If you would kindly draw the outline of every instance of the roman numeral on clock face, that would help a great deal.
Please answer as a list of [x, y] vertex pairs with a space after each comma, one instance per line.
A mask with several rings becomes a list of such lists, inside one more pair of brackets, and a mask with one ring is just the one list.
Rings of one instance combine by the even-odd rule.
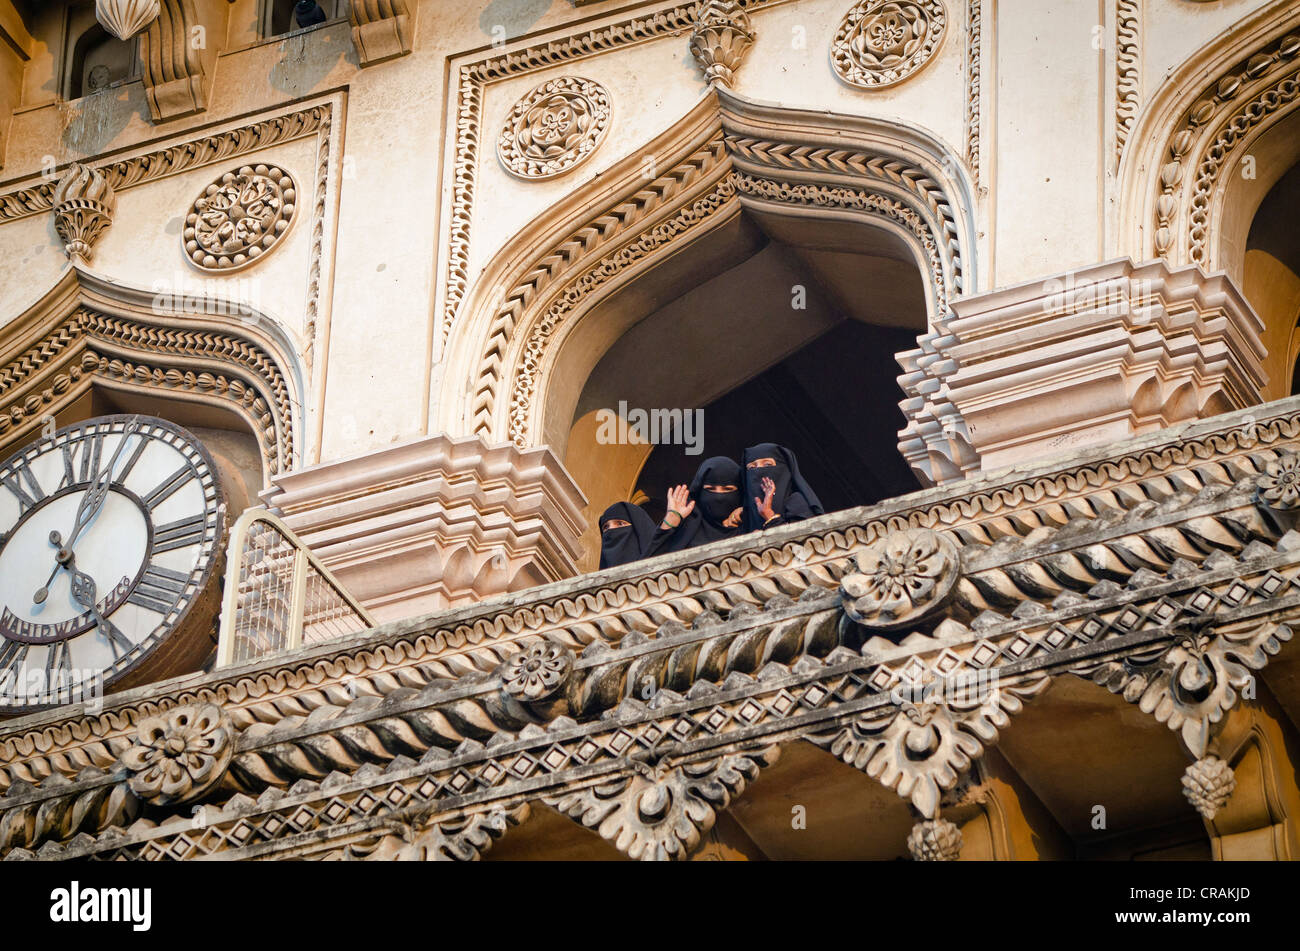
[[155, 565], [150, 565], [128, 598], [127, 602], [163, 615], [167, 614], [184, 591], [189, 580], [189, 575]]
[[0, 638], [0, 674], [0, 694], [16, 694], [15, 688], [20, 678], [20, 672], [24, 665], [29, 649], [29, 645], [19, 642]]
[[108, 641], [113, 651], [115, 660], [120, 658], [124, 654], [129, 652], [136, 646], [109, 619], [100, 617], [96, 622], [98, 630]]
[[24, 515], [46, 498], [46, 494], [28, 466], [20, 464], [16, 473], [10, 476], [0, 476], [0, 483], [6, 488], [17, 498], [20, 508], [20, 514]]
[[190, 465], [185, 464], [169, 476], [166, 480], [145, 496], [141, 500], [145, 505], [151, 511], [171, 496], [194, 477], [194, 472]]
[[201, 515], [180, 520], [156, 527], [154, 537], [154, 552], [159, 553], [191, 546], [202, 542], [206, 533], [206, 515]]
[[57, 684], [69, 684], [73, 681], [72, 674], [70, 652], [67, 641], [56, 641], [50, 645], [46, 660], [45, 671], [47, 692], [54, 693], [57, 689]]

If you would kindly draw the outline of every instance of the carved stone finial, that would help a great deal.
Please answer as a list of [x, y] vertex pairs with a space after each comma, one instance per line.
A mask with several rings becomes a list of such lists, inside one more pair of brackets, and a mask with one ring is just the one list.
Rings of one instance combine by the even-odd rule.
[[1233, 769], [1224, 761], [1215, 756], [1207, 756], [1196, 761], [1187, 768], [1182, 778], [1183, 791], [1190, 804], [1208, 821], [1212, 821], [1220, 809], [1225, 805], [1235, 789], [1235, 775]]
[[563, 646], [548, 642], [542, 642], [531, 646], [511, 656], [502, 663], [499, 669], [504, 691], [515, 699], [526, 702], [539, 701], [551, 696], [562, 688], [572, 671], [574, 659], [572, 652]]
[[893, 629], [913, 623], [938, 607], [952, 590], [958, 576], [959, 556], [953, 543], [945, 536], [927, 529], [915, 528], [893, 533], [877, 541], [855, 557], [855, 569], [845, 575], [841, 583], [841, 596], [846, 613], [860, 624], [877, 629]]
[[116, 202], [114, 190], [99, 170], [74, 162], [56, 185], [53, 197], [53, 208], [56, 230], [70, 259], [76, 263], [86, 263], [96, 242], [112, 223]]
[[184, 803], [200, 796], [220, 780], [232, 758], [234, 730], [229, 719], [219, 706], [209, 703], [180, 706], [140, 721], [135, 744], [122, 754], [120, 761], [130, 772], [128, 786], [141, 800], [156, 805]]
[[914, 825], [907, 841], [909, 851], [915, 861], [957, 861], [962, 845], [962, 836], [957, 826], [948, 820], [939, 818], [920, 822]]
[[160, 0], [96, 0], [96, 19], [108, 31], [121, 40], [128, 40], [145, 30], [160, 14]]
[[690, 50], [704, 72], [709, 85], [731, 86], [736, 72], [755, 38], [749, 16], [736, 0], [703, 0], [700, 5], [690, 40]]

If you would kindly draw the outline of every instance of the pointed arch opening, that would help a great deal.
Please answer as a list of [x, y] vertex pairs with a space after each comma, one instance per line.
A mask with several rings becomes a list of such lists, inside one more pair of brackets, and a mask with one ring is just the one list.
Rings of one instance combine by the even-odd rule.
[[[759, 396], [786, 406], [785, 419], [764, 431], [808, 447], [824, 444], [820, 466], [849, 446], [862, 461], [854, 472], [825, 474], [836, 506], [873, 502], [917, 486], [896, 447], [902, 424], [895, 352], [910, 348], [973, 279], [970, 189], [959, 160], [925, 132], [896, 122], [787, 109], [748, 101], [719, 89], [665, 133], [537, 219], [497, 254], [467, 296], [457, 316], [434, 426], [525, 446], [549, 445], [589, 497], [589, 523], [611, 501], [637, 496], [637, 476], [653, 461], [658, 480], [686, 481], [705, 451], [739, 456], [750, 431], [735, 424]], [[612, 444], [600, 434], [599, 412], [621, 406], [652, 411], [706, 411], [707, 448], [673, 443], [658, 461], [633, 432]]]

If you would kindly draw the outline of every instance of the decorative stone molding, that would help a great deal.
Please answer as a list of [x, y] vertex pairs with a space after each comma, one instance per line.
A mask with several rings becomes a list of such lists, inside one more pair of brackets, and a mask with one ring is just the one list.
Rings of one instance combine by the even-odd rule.
[[363, 68], [410, 53], [413, 46], [419, 3], [408, 4], [407, 0], [351, 0], [349, 13], [352, 39], [358, 55], [359, 63]]
[[901, 82], [929, 62], [941, 45], [946, 27], [947, 13], [941, 0], [859, 0], [843, 18], [831, 43], [831, 61], [837, 75], [847, 84], [863, 88], [877, 88]]
[[116, 197], [112, 187], [100, 171], [74, 162], [56, 184], [52, 200], [56, 231], [64, 245], [65, 252], [72, 262], [85, 266], [89, 261], [94, 245], [112, 223], [116, 208]]
[[349, 591], [380, 619], [408, 617], [573, 575], [580, 553], [579, 540], [584, 529], [582, 494], [547, 448], [521, 451], [510, 445], [489, 446], [477, 438], [438, 435], [357, 457], [282, 474], [264, 497]]
[[228, 717], [214, 703], [174, 707], [161, 714], [143, 719], [138, 725], [136, 741], [120, 758], [129, 773], [128, 784], [132, 792], [143, 801], [153, 805], [181, 804], [196, 799], [220, 781], [233, 755], [233, 731]]
[[920, 348], [898, 354], [908, 427], [900, 433], [900, 450], [924, 483], [940, 483], [1088, 444], [1113, 440], [1258, 403], [1264, 385], [1262, 324], [1232, 282], [1222, 274], [1207, 277], [1193, 266], [1173, 269], [1158, 261], [1140, 265], [1121, 259], [1055, 278], [965, 298], [953, 303], [953, 315], [919, 338]]
[[1225, 806], [1237, 786], [1233, 770], [1226, 762], [1215, 756], [1207, 756], [1199, 759], [1187, 768], [1182, 779], [1183, 792], [1190, 804], [1208, 821], [1213, 821], [1219, 810]]
[[1240, 161], [1267, 130], [1300, 107], [1300, 11], [1288, 4], [1268, 4], [1243, 18], [1177, 67], [1143, 107], [1127, 136], [1119, 172], [1119, 221], [1124, 229], [1114, 246], [1116, 251], [1141, 258], [1159, 255], [1174, 264], [1197, 263], [1208, 271], [1234, 267], [1246, 235], [1234, 233], [1242, 221], [1228, 222], [1228, 190], [1234, 186]]
[[[964, 193], [964, 182], [947, 177], [956, 164], [927, 135], [892, 122], [775, 108], [738, 99], [719, 86], [670, 130], [561, 202], [545, 220], [515, 236], [489, 264], [464, 307], [464, 327], [445, 375], [441, 426], [450, 430], [468, 415], [475, 433], [490, 439], [509, 439], [522, 448], [542, 441], [547, 384], [556, 355], [583, 315], [629, 280], [747, 208], [799, 218], [850, 217], [884, 230], [912, 248], [922, 269], [927, 304], [932, 314], [941, 315], [970, 278], [964, 250], [973, 239], [965, 209], [972, 205], [953, 196]], [[662, 171], [647, 183], [644, 172], [648, 158]]]
[[[906, 524], [942, 528], [968, 547], [969, 573], [959, 584], [958, 616], [971, 616], [970, 627], [948, 622], [923, 649], [882, 640], [868, 647], [890, 672], [916, 659], [935, 664], [934, 676], [951, 674], [954, 638], [964, 638], [976, 670], [1038, 654], [1035, 664], [1049, 664], [1061, 649], [1104, 652], [1111, 639], [1142, 637], [1139, 625], [1164, 624], [1182, 613], [1205, 614], [1202, 590], [1233, 592], [1224, 610], [1270, 610], [1292, 585], [1278, 571], [1300, 576], [1293, 538], [1286, 542], [1263, 520], [1248, 522], [1254, 480], [1271, 460], [1300, 443], [1300, 397], [1080, 455], [1067, 466], [1042, 466], [823, 518], [815, 532], [802, 525], [765, 532], [756, 551], [753, 535], [701, 557], [698, 551], [554, 584], [517, 598], [460, 607], [421, 621], [392, 625], [344, 643], [319, 645], [282, 663], [273, 657], [178, 686], [174, 699], [148, 691], [117, 696], [97, 715], [66, 708], [45, 714], [0, 739], [0, 790], [57, 775], [69, 778], [88, 766], [107, 770], [130, 742], [138, 719], [174, 702], [220, 703], [240, 730], [261, 729], [269, 763], [254, 754], [232, 763], [230, 775], [272, 784], [287, 782], [278, 763], [319, 764], [316, 780], [336, 766], [295, 750], [286, 734], [265, 734], [291, 710], [322, 711], [299, 733], [317, 751], [320, 733], [353, 704], [368, 711], [377, 698], [403, 687], [431, 688], [434, 701], [463, 705], [467, 689], [476, 699], [471, 709], [419, 720], [413, 728], [447, 750], [471, 738], [485, 718], [504, 732], [525, 729], [535, 715], [505, 697], [489, 673], [539, 635], [584, 653], [575, 666], [595, 668], [565, 690], [571, 715], [594, 719], [622, 697], [638, 696], [650, 674], [660, 701], [692, 686], [696, 670], [718, 682], [759, 673], [773, 659], [834, 679], [842, 668], [819, 666], [841, 644], [835, 588], [852, 553]], [[366, 734], [330, 746], [340, 766], [382, 755]], [[439, 684], [468, 674], [465, 688], [444, 695]], [[1137, 565], [1123, 587], [1110, 580], [1124, 564]], [[762, 606], [776, 623], [750, 618]], [[418, 752], [403, 744], [383, 756]], [[699, 685], [697, 703], [712, 703]]]
[[[193, 0], [162, 0], [159, 12], [141, 36], [141, 53], [144, 87], [152, 118], [156, 122], [182, 117], [206, 110], [210, 79], [199, 52], [191, 42], [192, 29], [200, 23]], [[211, 30], [214, 40], [221, 34]]]
[[755, 38], [751, 20], [740, 3], [735, 0], [703, 0], [691, 34], [690, 50], [710, 86], [717, 85], [731, 86], [734, 76]]
[[926, 529], [914, 529], [894, 533], [870, 546], [855, 557], [854, 567], [840, 582], [845, 612], [856, 621], [868, 627], [887, 630], [911, 625], [932, 613], [942, 604], [956, 583], [960, 567], [956, 548], [945, 536]]
[[966, 0], [967, 12], [966, 89], [967, 101], [965, 130], [966, 142], [966, 160], [974, 182], [977, 186], [980, 180], [982, 85], [982, 9], [981, 0]]
[[1121, 153], [1136, 119], [1141, 103], [1141, 6], [1138, 0], [1116, 0], [1116, 153]]
[[[225, 162], [267, 147], [313, 136], [317, 139], [316, 179], [313, 200], [305, 334], [301, 346], [309, 373], [314, 365], [319, 335], [318, 324], [329, 324], [329, 298], [325, 292], [333, 266], [331, 256], [326, 253], [330, 224], [337, 213], [337, 189], [330, 186], [330, 170], [337, 161], [336, 119], [342, 108], [343, 99], [337, 96], [327, 101], [145, 152], [96, 168], [116, 192], [183, 171]], [[53, 207], [55, 184], [44, 182], [0, 195], [0, 223], [48, 211]]]
[[[456, 117], [456, 135], [448, 148], [447, 162], [452, 171], [451, 201], [447, 213], [447, 263], [440, 282], [442, 341], [447, 341], [469, 284], [469, 257], [480, 148], [487, 135], [482, 124], [485, 88], [494, 83], [657, 38], [679, 36], [693, 29], [700, 0], [686, 0], [671, 7], [555, 38], [535, 41], [530, 45], [453, 65], [456, 80], [449, 92], [448, 114]], [[749, 11], [776, 6], [792, 0], [748, 0], [744, 8]]]
[[154, 291], [132, 287], [71, 266], [44, 298], [7, 326], [9, 344], [0, 349], [0, 458], [34, 437], [46, 416], [63, 411], [97, 386], [211, 405], [241, 417], [262, 448], [264, 472], [270, 475], [295, 464], [302, 382], [293, 344], [270, 320], [242, 305], [178, 295], [163, 299]]
[[959, 857], [962, 845], [961, 831], [950, 821], [941, 818], [919, 822], [913, 828], [907, 840], [908, 849], [915, 861], [956, 861]]
[[104, 28], [119, 39], [124, 41], [130, 39], [147, 28], [160, 14], [160, 0], [96, 0], [96, 18]]
[[563, 688], [571, 673], [573, 665], [573, 653], [561, 645], [545, 642], [528, 647], [509, 658], [503, 663], [499, 671], [504, 691], [521, 702], [535, 702], [546, 699]]
[[241, 269], [255, 262], [279, 243], [294, 220], [297, 200], [296, 186], [290, 174], [277, 166], [260, 164], [255, 166], [246, 165], [225, 173], [207, 187], [194, 203], [186, 218], [182, 241], [187, 258], [201, 271], [227, 272]]
[[1290, 452], [1281, 454], [1266, 465], [1264, 472], [1257, 480], [1258, 493], [1261, 504], [1274, 511], [1291, 513], [1300, 508], [1300, 456]]
[[543, 180], [565, 174], [587, 159], [600, 144], [608, 130], [611, 118], [610, 96], [604, 87], [594, 81], [575, 77], [561, 77], [545, 81], [520, 99], [512, 109], [497, 143], [498, 156], [506, 170], [515, 176], [527, 180]]
[[323, 854], [305, 854], [306, 858], [330, 860], [415, 861], [478, 861], [507, 830], [524, 822], [530, 814], [530, 807], [525, 803], [512, 808], [497, 808], [460, 817], [437, 818], [413, 824], [401, 823], [401, 831], [376, 838], [352, 843], [342, 848], [332, 849]]
[[717, 814], [743, 793], [762, 768], [772, 765], [779, 757], [779, 747], [766, 746], [669, 767], [663, 764], [635, 769], [615, 781], [588, 786], [543, 801], [595, 831], [634, 860], [678, 860], [688, 857], [716, 822]]
[[[685, 856], [780, 747], [805, 739], [831, 751], [904, 795], [929, 821], [1020, 707], [1059, 675], [1108, 671], [1103, 683], [1163, 718], [1169, 709], [1211, 717], [1248, 669], [1258, 670], [1285, 638], [1259, 633], [1300, 612], [1300, 535], [1246, 519], [1259, 475], [1300, 440], [1300, 397], [1231, 417], [1117, 445], [1065, 470], [1031, 470], [781, 529], [446, 612], [251, 664], [115, 695], [95, 714], [74, 706], [36, 714], [0, 733], [0, 849], [9, 858], [339, 857], [429, 855], [474, 826], [459, 821], [541, 800], [641, 857]], [[834, 582], [872, 541], [935, 517], [946, 518], [967, 567], [942, 624], [896, 643], [844, 624]], [[219, 703], [238, 733], [229, 767], [197, 824], [167, 805], [132, 823], [130, 797], [101, 809], [126, 776], [114, 767], [142, 720], [177, 707]], [[489, 672], [540, 636], [583, 647], [564, 686], [542, 706], [518, 703]], [[938, 822], [913, 832], [913, 852], [924, 858], [953, 854], [951, 831]], [[999, 573], [1028, 589], [1008, 596], [1009, 613], [971, 613], [994, 596]], [[1069, 566], [1046, 553], [1068, 554], [1109, 577], [1078, 593]], [[1125, 575], [1108, 552], [1116, 544], [1155, 560]], [[1020, 568], [1027, 562], [1066, 580], [1053, 589]], [[1214, 544], [1189, 545], [1170, 530], [1184, 524]]]
[[1010, 716], [1022, 711], [1024, 702], [1048, 688], [1051, 680], [1043, 674], [1017, 683], [992, 683], [975, 678], [969, 683], [948, 684], [929, 667], [922, 665], [901, 673], [883, 668], [876, 682], [879, 690], [892, 692], [894, 703], [873, 705], [847, 723], [826, 731], [809, 733], [805, 738], [874, 778], [909, 801], [925, 818], [936, 818], [942, 792], [953, 789], [972, 764], [1010, 722]]
[[1267, 623], [1245, 630], [1219, 633], [1203, 629], [1195, 621], [1175, 642], [1119, 659], [1072, 668], [1074, 673], [1091, 679], [1136, 705], [1179, 734], [1190, 753], [1203, 758], [1214, 727], [1237, 701], [1239, 691], [1253, 683], [1252, 670], [1260, 670], [1293, 634], [1287, 626]]

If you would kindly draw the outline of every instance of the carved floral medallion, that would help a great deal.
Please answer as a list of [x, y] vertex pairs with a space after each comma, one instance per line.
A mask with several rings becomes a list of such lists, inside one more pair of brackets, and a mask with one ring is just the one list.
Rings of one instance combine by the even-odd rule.
[[573, 654], [562, 646], [547, 641], [529, 647], [511, 656], [501, 665], [500, 672], [505, 692], [518, 700], [529, 702], [545, 699], [558, 691], [567, 680], [573, 668]]
[[864, 88], [887, 86], [901, 81], [925, 65], [939, 49], [946, 27], [946, 11], [940, 0], [861, 0], [848, 11], [830, 45], [832, 64], [838, 76], [848, 84]]
[[893, 533], [879, 540], [856, 556], [855, 567], [841, 581], [841, 596], [846, 612], [857, 622], [877, 629], [892, 629], [917, 621], [937, 608], [950, 592], [958, 576], [959, 558], [954, 546], [945, 536], [927, 529], [918, 528]]
[[611, 115], [610, 97], [605, 88], [596, 82], [576, 77], [559, 77], [545, 82], [534, 89], [513, 107], [498, 141], [498, 155], [506, 170], [517, 177], [532, 180], [548, 179], [566, 173], [582, 162], [598, 147], [609, 127]]
[[139, 724], [135, 743], [121, 755], [121, 761], [130, 772], [129, 787], [140, 799], [154, 804], [183, 803], [200, 795], [221, 779], [233, 755], [233, 727], [221, 709], [213, 703], [177, 707], [163, 713], [143, 719]]
[[208, 186], [192, 207], [187, 217], [182, 238], [187, 256], [195, 266], [208, 271], [229, 271], [247, 266], [269, 251], [280, 241], [292, 222], [296, 206], [296, 186], [288, 172], [276, 166], [260, 164], [228, 172]]

